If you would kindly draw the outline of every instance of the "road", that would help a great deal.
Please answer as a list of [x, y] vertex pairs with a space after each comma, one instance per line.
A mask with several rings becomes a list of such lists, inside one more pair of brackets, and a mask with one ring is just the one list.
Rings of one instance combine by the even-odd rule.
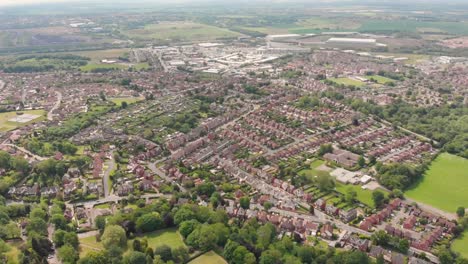
[[179, 187], [182, 192], [186, 192], [187, 191], [186, 188], [181, 185], [177, 182], [175, 181], [165, 174], [166, 173], [158, 168], [157, 169], [156, 163], [148, 163], [148, 168], [154, 172], [152, 173], [156, 173], [159, 176], [166, 180], [166, 181], [170, 183], [174, 183]]
[[57, 96], [58, 97], [56, 102], [51, 110], [48, 112], [47, 117], [48, 120], [51, 121], [53, 120], [53, 112], [60, 106], [62, 99], [62, 94], [59, 92], [57, 91], [55, 92]]

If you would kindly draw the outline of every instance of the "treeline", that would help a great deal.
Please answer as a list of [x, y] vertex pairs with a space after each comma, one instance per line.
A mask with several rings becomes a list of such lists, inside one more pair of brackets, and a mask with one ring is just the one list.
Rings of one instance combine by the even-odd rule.
[[354, 109], [367, 114], [371, 114], [391, 122], [396, 125], [401, 126], [419, 134], [426, 136], [438, 142], [438, 147], [442, 147], [446, 152], [468, 158], [468, 112], [462, 102], [457, 102], [440, 106], [422, 107], [417, 107], [409, 104], [401, 100], [398, 100], [392, 104], [387, 106], [379, 106], [371, 102], [365, 102], [359, 99], [349, 99], [345, 101]]
[[[150, 204], [146, 204], [142, 201], [136, 203], [140, 206], [131, 213], [118, 212], [110, 216], [97, 216], [95, 223], [100, 232], [96, 238], [103, 243], [104, 250], [90, 253], [77, 262], [81, 264], [107, 263], [142, 264], [185, 263], [189, 260], [189, 254], [196, 251], [205, 252], [212, 250], [221, 254], [229, 263], [238, 264], [251, 264], [258, 263], [265, 264], [306, 263], [323, 264], [327, 263], [354, 264], [373, 263], [366, 254], [359, 251], [350, 251], [338, 252], [333, 248], [324, 249], [303, 245], [298, 237], [283, 236], [280, 240], [276, 228], [270, 223], [264, 224], [258, 223], [256, 219], [244, 221], [237, 219], [229, 219], [224, 210], [217, 210], [193, 204], [186, 204], [179, 206], [175, 206], [175, 201], [159, 200]], [[188, 247], [170, 247], [164, 244], [152, 249], [144, 235], [136, 236], [134, 235], [169, 227], [177, 227], [185, 242]], [[128, 239], [133, 239], [132, 243], [128, 246]]]

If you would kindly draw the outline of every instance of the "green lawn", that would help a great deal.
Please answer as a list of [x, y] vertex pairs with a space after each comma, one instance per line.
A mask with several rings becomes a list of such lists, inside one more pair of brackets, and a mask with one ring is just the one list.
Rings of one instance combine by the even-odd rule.
[[369, 80], [373, 79], [377, 81], [377, 83], [381, 84], [385, 84], [389, 82], [395, 82], [395, 80], [385, 77], [378, 75], [373, 75], [369, 76], [365, 76], [365, 78]]
[[454, 252], [459, 253], [462, 257], [467, 258], [468, 258], [468, 231], [465, 231], [459, 238], [455, 239], [451, 246], [451, 248]]
[[118, 106], [122, 106], [120, 105], [124, 102], [127, 102], [127, 104], [131, 104], [142, 100], [145, 98], [139, 97], [121, 97], [117, 98], [110, 98], [109, 100], [117, 105]]
[[140, 238], [144, 237], [147, 238], [148, 242], [148, 246], [152, 247], [154, 249], [160, 246], [165, 244], [172, 248], [176, 248], [181, 246], [185, 246], [185, 245], [182, 239], [182, 236], [178, 233], [177, 228], [169, 228], [167, 229], [159, 230], [154, 232], [143, 234], [145, 235]]
[[[17, 128], [18, 127], [24, 126], [40, 121], [45, 120], [46, 111], [42, 110], [26, 110], [28, 111], [8, 112], [0, 113], [0, 132], [3, 132], [12, 130]], [[29, 122], [23, 123], [8, 121], [11, 119], [18, 116], [17, 113], [21, 113], [34, 115], [38, 115], [39, 117]]]
[[[365, 204], [370, 207], [375, 208], [375, 205], [372, 198], [372, 190], [362, 189], [360, 185], [344, 184], [337, 182], [336, 185], [336, 190], [342, 194], [346, 194], [347, 190], [350, 188], [357, 192], [357, 199], [364, 204]], [[378, 189], [381, 191], [385, 194], [387, 195], [388, 193], [382, 189]]]
[[189, 264], [227, 264], [227, 261], [225, 260], [220, 256], [214, 252], [212, 251], [210, 251], [200, 256], [189, 262]]
[[[154, 249], [160, 246], [165, 244], [172, 248], [176, 248], [185, 245], [180, 234], [178, 233], [177, 228], [167, 228], [169, 229], [164, 229], [153, 232], [143, 234], [143, 235], [138, 237], [139, 239], [146, 238], [148, 242], [148, 246]], [[93, 251], [98, 251], [103, 250], [102, 242], [97, 242], [95, 236], [88, 237], [79, 239], [80, 243], [80, 255], [81, 257], [85, 256], [88, 252]], [[132, 248], [133, 240], [128, 240], [127, 245], [127, 250]]]
[[405, 192], [406, 196], [413, 199], [436, 207], [451, 213], [455, 212], [458, 206], [468, 207], [468, 160], [457, 156], [446, 153], [442, 153], [432, 163], [429, 169], [420, 182]]
[[361, 81], [352, 79], [350, 78], [329, 78], [329, 80], [335, 82], [339, 84], [348, 85], [346, 86], [352, 85], [358, 87], [360, 87], [364, 85], [365, 83]]

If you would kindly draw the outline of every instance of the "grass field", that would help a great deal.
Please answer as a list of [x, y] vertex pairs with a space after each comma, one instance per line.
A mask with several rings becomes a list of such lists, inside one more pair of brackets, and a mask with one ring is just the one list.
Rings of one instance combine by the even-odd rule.
[[395, 82], [395, 80], [385, 77], [378, 75], [372, 75], [370, 76], [365, 76], [365, 78], [369, 80], [372, 79], [376, 80], [378, 84], [384, 84], [390, 82]]
[[[159, 230], [154, 232], [146, 233], [142, 236], [138, 237], [139, 239], [146, 238], [148, 242], [148, 246], [154, 249], [160, 246], [165, 244], [172, 248], [176, 248], [185, 245], [180, 234], [178, 233], [177, 228], [169, 228], [167, 229]], [[80, 243], [80, 255], [81, 257], [85, 256], [88, 252], [95, 251], [99, 251], [104, 249], [101, 242], [97, 242], [95, 236], [88, 237], [79, 239]], [[131, 248], [134, 240], [128, 240], [127, 245], [127, 249]]]
[[194, 40], [205, 41], [223, 38], [232, 38], [240, 36], [240, 34], [232, 31], [214, 26], [207, 25], [191, 22], [184, 22], [164, 22], [157, 24], [151, 24], [147, 25], [142, 29], [135, 29], [123, 32], [129, 37], [145, 40], [161, 40], [184, 41], [190, 41]]
[[[375, 205], [372, 198], [372, 193], [373, 191], [365, 189], [362, 189], [360, 185], [344, 184], [336, 182], [336, 190], [342, 194], [346, 194], [348, 189], [350, 188], [357, 192], [357, 199], [364, 204], [365, 204], [370, 207], [375, 208]], [[379, 190], [382, 191], [385, 195], [389, 194], [383, 190]]]
[[144, 100], [144, 98], [140, 97], [129, 97], [125, 98], [110, 98], [109, 100], [117, 105], [117, 106], [121, 106], [123, 102], [127, 102], [127, 104], [132, 104], [139, 101]]
[[358, 87], [360, 87], [364, 85], [364, 82], [357, 80], [356, 80], [349, 78], [329, 78], [329, 80], [335, 82], [339, 84], [348, 85], [346, 86], [352, 85]]
[[45, 120], [45, 116], [46, 112], [43, 110], [29, 110], [25, 111], [18, 111], [18, 113], [23, 113], [27, 114], [38, 115], [39, 117], [29, 122], [23, 123], [13, 122], [8, 120], [17, 116], [17, 112], [10, 112], [0, 113], [0, 132], [3, 132], [12, 130], [18, 128], [16, 127], [26, 126], [26, 125]]
[[227, 261], [225, 260], [220, 256], [214, 252], [212, 251], [210, 251], [200, 256], [189, 262], [189, 264], [227, 264]]
[[455, 212], [458, 206], [468, 207], [468, 160], [457, 156], [446, 153], [442, 153], [434, 160], [421, 181], [404, 193], [406, 196], [413, 199], [433, 206], [451, 213]]
[[317, 176], [325, 175], [329, 176], [329, 172], [321, 170], [318, 170], [317, 168], [325, 163], [324, 161], [320, 160], [314, 160], [310, 165], [310, 169], [305, 169], [298, 172], [299, 175], [304, 175], [311, 181], [312, 181], [316, 178], [314, 177]]
[[89, 72], [98, 69], [114, 69], [112, 70], [127, 69], [128, 67], [129, 66], [118, 64], [103, 64], [95, 63], [91, 63], [81, 67], [80, 66], [80, 70], [84, 72]]
[[465, 231], [459, 238], [455, 239], [451, 246], [451, 248], [454, 252], [459, 253], [462, 257], [467, 258], [468, 258], [468, 231]]

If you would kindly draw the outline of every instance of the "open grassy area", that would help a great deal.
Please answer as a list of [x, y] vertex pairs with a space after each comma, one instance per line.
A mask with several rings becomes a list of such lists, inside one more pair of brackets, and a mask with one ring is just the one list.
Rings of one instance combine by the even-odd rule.
[[142, 100], [145, 98], [139, 97], [123, 97], [119, 98], [110, 98], [109, 101], [111, 101], [117, 105], [117, 106], [121, 106], [123, 102], [127, 102], [127, 104], [131, 104]]
[[[154, 249], [160, 246], [165, 244], [172, 248], [176, 248], [185, 245], [181, 236], [178, 232], [176, 228], [167, 228], [169, 229], [164, 229], [153, 232], [147, 233], [143, 235], [138, 237], [139, 239], [146, 238], [148, 242], [148, 246]], [[81, 257], [85, 256], [88, 252], [94, 251], [98, 251], [103, 250], [102, 242], [97, 242], [95, 236], [91, 236], [89, 237], [79, 239], [80, 243], [80, 255]], [[127, 250], [131, 248], [134, 240], [128, 240], [127, 245]]]
[[[0, 113], [0, 132], [3, 132], [12, 130], [17, 128], [18, 127], [24, 126], [37, 122], [41, 121], [46, 119], [45, 118], [46, 112], [43, 110], [29, 110], [25, 111], [11, 112]], [[14, 118], [19, 116], [21, 116], [16, 113], [20, 113], [33, 115], [37, 115], [38, 117], [28, 122], [23, 123], [8, 121]]]
[[451, 248], [454, 252], [459, 253], [462, 257], [467, 258], [468, 258], [468, 231], [465, 231], [459, 238], [455, 239], [451, 246]]
[[378, 75], [373, 75], [369, 76], [365, 76], [364, 78], [368, 79], [369, 80], [374, 79], [377, 83], [381, 84], [385, 84], [389, 82], [395, 82], [395, 80], [382, 76]]
[[220, 256], [214, 252], [212, 251], [210, 251], [200, 256], [189, 262], [189, 264], [227, 264], [227, 261], [225, 260]]
[[457, 156], [446, 153], [441, 153], [432, 163], [429, 169], [418, 183], [404, 193], [406, 196], [413, 199], [433, 206], [452, 213], [456, 211], [457, 207], [461, 206], [468, 207], [468, 160]]
[[95, 63], [91, 63], [84, 66], [80, 67], [80, 70], [84, 72], [88, 72], [100, 69], [116, 70], [123, 69], [127, 69], [128, 67], [129, 66], [118, 64], [103, 64]]
[[162, 40], [185, 41], [190, 41], [194, 40], [205, 41], [226, 38], [231, 38], [240, 36], [240, 34], [226, 29], [208, 25], [191, 22], [179, 21], [181, 22], [163, 22], [156, 24], [150, 24], [141, 29], [128, 30], [123, 33], [130, 37], [143, 40]]
[[[372, 190], [362, 189], [360, 185], [344, 184], [337, 182], [336, 185], [336, 190], [342, 194], [346, 194], [348, 189], [350, 188], [357, 192], [357, 199], [364, 204], [370, 207], [375, 208], [375, 205], [372, 198]], [[380, 189], [385, 195], [389, 195], [388, 194], [385, 190]]]
[[339, 84], [347, 85], [348, 86], [352, 85], [358, 87], [360, 87], [364, 85], [364, 82], [357, 80], [356, 80], [349, 78], [329, 78], [329, 80], [335, 82]]

